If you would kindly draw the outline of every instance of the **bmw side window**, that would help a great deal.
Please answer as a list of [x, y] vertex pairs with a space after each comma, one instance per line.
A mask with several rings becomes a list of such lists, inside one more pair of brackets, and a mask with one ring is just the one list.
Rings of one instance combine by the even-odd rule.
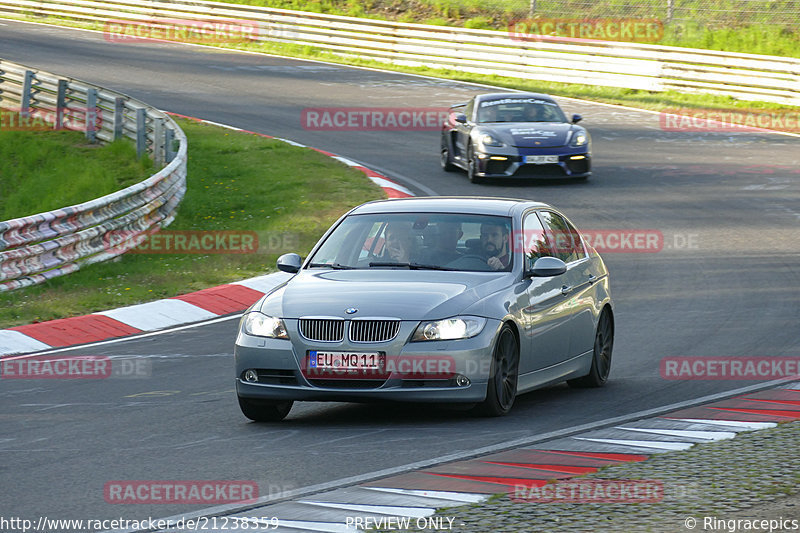
[[553, 256], [554, 252], [549, 245], [543, 226], [534, 211], [525, 217], [523, 225], [523, 230], [522, 235], [515, 240], [514, 245], [515, 249], [521, 249], [530, 267], [538, 258], [549, 256]]
[[553, 251], [553, 256], [558, 258], [567, 263], [576, 261], [585, 257], [582, 241], [579, 233], [574, 227], [561, 216], [555, 213], [547, 211], [541, 211], [539, 215], [545, 231], [550, 246]]

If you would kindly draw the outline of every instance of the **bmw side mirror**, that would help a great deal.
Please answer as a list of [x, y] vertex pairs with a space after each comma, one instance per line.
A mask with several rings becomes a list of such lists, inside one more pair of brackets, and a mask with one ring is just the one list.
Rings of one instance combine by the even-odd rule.
[[466, 115], [463, 113], [456, 113], [454, 117], [454, 120], [459, 123], [466, 123], [467, 121]]
[[302, 265], [302, 259], [298, 254], [294, 253], [288, 253], [280, 256], [277, 260], [277, 268], [281, 271], [289, 273], [297, 273]]
[[579, 114], [574, 114], [573, 113], [571, 122], [574, 124], [575, 124], [581, 121], [584, 118]]
[[533, 268], [526, 274], [530, 277], [554, 277], [565, 273], [567, 269], [566, 264], [560, 259], [548, 256], [537, 259], [533, 265]]

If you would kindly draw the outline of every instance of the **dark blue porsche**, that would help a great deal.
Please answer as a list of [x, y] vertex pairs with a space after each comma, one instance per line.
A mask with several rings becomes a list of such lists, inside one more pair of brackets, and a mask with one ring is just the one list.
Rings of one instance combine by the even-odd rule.
[[575, 113], [569, 121], [552, 97], [543, 94], [514, 92], [484, 94], [473, 97], [469, 102], [452, 106], [442, 129], [441, 142], [441, 165], [446, 172], [460, 168], [466, 171], [471, 182], [477, 183], [493, 178], [524, 177], [587, 179], [591, 174], [591, 139], [586, 129], [576, 124], [583, 118]]

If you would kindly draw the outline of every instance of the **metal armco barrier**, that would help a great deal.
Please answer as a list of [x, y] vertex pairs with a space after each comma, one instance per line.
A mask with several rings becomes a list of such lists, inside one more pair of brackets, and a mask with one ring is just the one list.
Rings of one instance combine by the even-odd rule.
[[548, 81], [620, 87], [654, 91], [709, 92], [743, 99], [767, 101], [800, 106], [800, 59], [632, 43], [577, 40], [566, 42], [548, 38], [532, 39], [506, 32], [392, 22], [199, 0], [114, 0], [102, 2], [86, 0], [41, 1], [21, 0], [0, 0], [0, 15], [50, 16], [100, 25], [116, 20], [147, 22], [156, 19], [182, 20], [224, 21], [243, 20], [257, 23], [259, 30], [253, 39], [312, 46], [338, 54], [363, 57], [387, 62]]
[[120, 93], [0, 59], [0, 108], [13, 110], [29, 120], [52, 124], [53, 128], [77, 129], [84, 131], [89, 141], [107, 142], [124, 136], [136, 141], [138, 154], [149, 154], [162, 169], [142, 182], [97, 199], [48, 212], [0, 222], [0, 291], [6, 291], [39, 283], [77, 270], [86, 265], [111, 259], [136, 246], [149, 234], [171, 223], [186, 189], [187, 142], [184, 133], [170, 117], [149, 105]]

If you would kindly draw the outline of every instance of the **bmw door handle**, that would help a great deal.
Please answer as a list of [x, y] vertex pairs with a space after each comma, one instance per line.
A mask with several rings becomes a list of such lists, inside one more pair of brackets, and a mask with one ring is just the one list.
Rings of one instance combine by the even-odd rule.
[[592, 274], [590, 274], [588, 278], [588, 281], [590, 285], [596, 283], [594, 282], [598, 281], [598, 278]]
[[572, 288], [573, 287], [564, 285], [563, 287], [562, 285], [561, 291], [562, 295], [568, 295], [571, 291], [572, 293]]

